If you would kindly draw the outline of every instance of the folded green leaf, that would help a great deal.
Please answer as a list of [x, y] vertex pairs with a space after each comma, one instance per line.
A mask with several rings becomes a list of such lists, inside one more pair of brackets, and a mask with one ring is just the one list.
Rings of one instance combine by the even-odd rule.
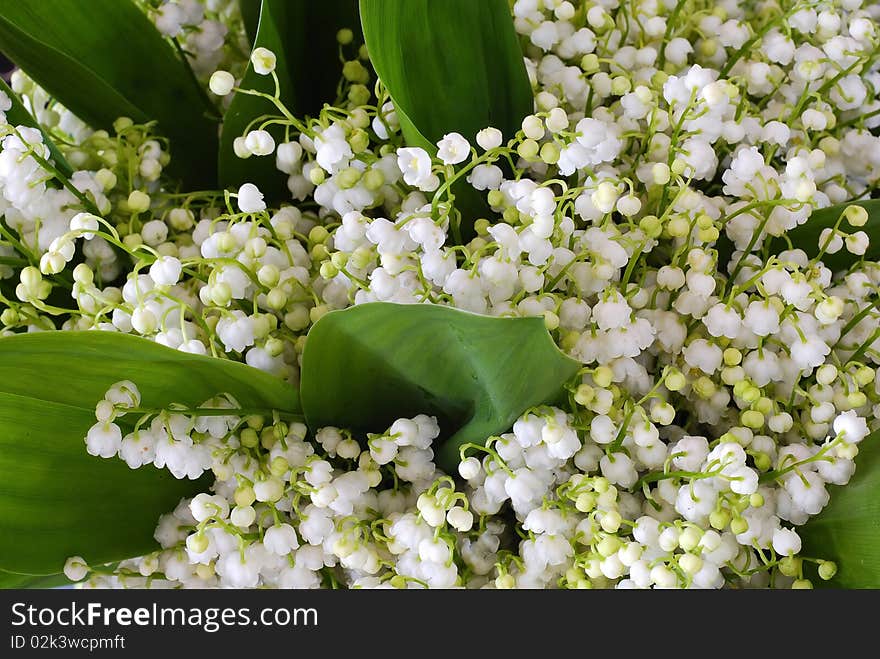
[[96, 128], [110, 129], [114, 120], [120, 116], [127, 116], [138, 122], [156, 120], [158, 132], [170, 138], [172, 147], [172, 169], [190, 185], [201, 186], [213, 183], [217, 143], [216, 126], [208, 117], [215, 112], [188, 67], [135, 4], [129, 0], [42, 0], [35, 2], [0, 0], [0, 49], [69, 109]]
[[[860, 443], [860, 452], [856, 459], [856, 472], [849, 483], [842, 487], [830, 486], [831, 498], [829, 504], [820, 514], [798, 529], [803, 541], [803, 555], [835, 561], [838, 567], [837, 573], [828, 585], [839, 588], [880, 588], [880, 431], [871, 434]], [[820, 586], [823, 582], [814, 578], [814, 583]]]
[[33, 116], [29, 113], [13, 90], [8, 86], [6, 82], [0, 79], [0, 91], [6, 94], [12, 102], [12, 107], [5, 113], [8, 122], [14, 126], [22, 125], [39, 129], [43, 135], [43, 140], [49, 149], [52, 160], [57, 170], [64, 176], [68, 177], [73, 173], [73, 169], [61, 153], [50, 137], [39, 125]]
[[[318, 114], [324, 104], [336, 102], [336, 90], [342, 75], [342, 65], [337, 51], [336, 32], [345, 26], [358, 34], [357, 0], [262, 0], [254, 46], [267, 48], [275, 53], [277, 60], [276, 67], [281, 101], [297, 116]], [[268, 198], [275, 200], [290, 198], [286, 186], [287, 176], [275, 168], [275, 158], [253, 156], [245, 160], [238, 158], [233, 151], [233, 141], [250, 127], [255, 128], [261, 116], [281, 114], [272, 102], [264, 98], [238, 93], [233, 99], [224, 117], [219, 156], [219, 180], [223, 187], [236, 187], [245, 182], [254, 182]], [[242, 88], [274, 94], [274, 83], [271, 76], [258, 75], [250, 65], [241, 84]], [[270, 128], [277, 142], [284, 141], [284, 129]], [[253, 0], [242, 0], [242, 7], [252, 11]]]
[[[373, 66], [393, 99], [405, 139], [410, 145], [423, 147], [433, 154], [436, 142], [449, 132], [459, 132], [472, 143], [478, 131], [488, 126], [497, 127], [508, 140], [520, 129], [523, 118], [533, 111], [533, 95], [507, 0], [360, 0], [362, 26]], [[489, 209], [486, 202], [465, 185], [455, 187], [457, 209], [463, 214], [461, 232], [466, 241], [472, 236], [472, 224]]]
[[[868, 260], [880, 260], [880, 198], [836, 205], [816, 210], [810, 216], [806, 222], [787, 232], [783, 237], [773, 238], [770, 244], [770, 253], [777, 253], [792, 248], [802, 249], [811, 257], [818, 255], [820, 248], [820, 236], [823, 229], [833, 227], [848, 206], [855, 205], [864, 207], [868, 212], [869, 218], [867, 224], [859, 229], [865, 231], [871, 240], [864, 258]], [[825, 265], [835, 271], [848, 270], [856, 258], [844, 249], [832, 254], [825, 253], [821, 259]], [[734, 246], [726, 236], [722, 236], [718, 241], [719, 262], [726, 264], [734, 250]], [[840, 227], [849, 233], [857, 230], [844, 221]]]
[[297, 414], [300, 405], [295, 390], [286, 383], [256, 369], [230, 361], [182, 353], [133, 336], [106, 332], [50, 332], [18, 335], [0, 339], [0, 570], [34, 574], [58, 574], [67, 556], [80, 555], [92, 563], [104, 563], [148, 552], [155, 547], [152, 536], [158, 517], [172, 509], [181, 498], [198, 492], [206, 484], [176, 480], [167, 472], [148, 467], [131, 471], [122, 460], [91, 457], [85, 450], [84, 437], [94, 421], [94, 407], [114, 381], [133, 380], [140, 389], [143, 407], [159, 408], [175, 402], [196, 406], [219, 393], [229, 393], [246, 409], [262, 410], [277, 409]]
[[466, 442], [484, 443], [488, 437], [507, 431], [519, 415], [530, 407], [558, 400], [564, 385], [581, 367], [557, 349], [540, 318], [499, 318], [482, 316], [442, 306], [371, 303], [329, 313], [320, 319], [310, 331], [302, 359], [301, 390], [303, 409], [312, 430], [328, 425], [347, 427], [360, 432], [381, 432], [396, 418], [424, 413], [438, 416], [442, 431], [438, 459], [443, 468], [454, 471], [459, 459], [459, 447]]

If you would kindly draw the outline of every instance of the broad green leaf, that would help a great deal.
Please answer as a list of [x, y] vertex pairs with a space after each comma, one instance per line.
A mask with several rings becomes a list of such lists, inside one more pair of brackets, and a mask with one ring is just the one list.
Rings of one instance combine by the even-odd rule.
[[[154, 548], [152, 534], [159, 516], [173, 509], [181, 498], [194, 494], [208, 484], [177, 480], [167, 472], [150, 467], [132, 470], [121, 460], [95, 458], [86, 453], [83, 441], [87, 430], [96, 421], [84, 406], [70, 406], [43, 399], [44, 393], [29, 397], [0, 392], [0, 557], [0, 567], [15, 571], [43, 574], [59, 573], [67, 556], [82, 555], [90, 562], [101, 563], [141, 554]], [[76, 385], [54, 382], [51, 387], [72, 389]]]
[[[831, 498], [829, 504], [820, 514], [798, 529], [803, 541], [803, 555], [835, 561], [838, 567], [838, 572], [828, 585], [839, 588], [880, 588], [880, 431], [871, 434], [860, 443], [860, 452], [856, 459], [856, 471], [849, 483], [843, 487], [830, 486]], [[814, 584], [819, 585], [825, 582], [815, 577]]]
[[[820, 248], [820, 236], [823, 229], [833, 227], [847, 207], [851, 205], [863, 206], [868, 212], [869, 218], [865, 227], [853, 228], [844, 220], [840, 227], [849, 234], [858, 230], [864, 230], [871, 240], [864, 258], [868, 260], [880, 260], [880, 199], [871, 199], [842, 204], [816, 210], [810, 216], [806, 222], [787, 232], [784, 237], [774, 238], [770, 243], [770, 253], [778, 253], [792, 247], [802, 249], [811, 257], [818, 255]], [[821, 259], [825, 265], [834, 271], [847, 270], [857, 258], [844, 249], [832, 254], [825, 253]], [[718, 242], [719, 262], [726, 263], [735, 249], [727, 236], [722, 236]]]
[[73, 173], [73, 169], [61, 153], [48, 134], [39, 125], [33, 116], [29, 113], [13, 90], [8, 86], [6, 82], [0, 79], [0, 92], [5, 93], [12, 103], [12, 107], [5, 113], [8, 122], [14, 126], [22, 125], [39, 129], [43, 136], [43, 141], [47, 146], [50, 152], [51, 158], [56, 168], [63, 176], [68, 177]]
[[[342, 76], [342, 64], [339, 57], [336, 32], [345, 26], [358, 34], [357, 0], [262, 0], [254, 46], [267, 48], [275, 53], [277, 60], [276, 67], [281, 101], [296, 116], [317, 115], [325, 103], [334, 104], [338, 84]], [[234, 139], [244, 134], [248, 127], [255, 128], [261, 117], [281, 114], [274, 104], [266, 99], [237, 92], [225, 114], [221, 136], [219, 162], [219, 177], [222, 187], [236, 187], [245, 182], [254, 182], [268, 198], [276, 200], [290, 198], [286, 186], [287, 176], [276, 169], [274, 156], [252, 156], [245, 160], [236, 157], [233, 150]], [[250, 65], [239, 87], [274, 94], [274, 82], [271, 76], [258, 75]], [[284, 141], [284, 129], [270, 128], [277, 143]], [[242, 9], [247, 5], [251, 12], [253, 0], [242, 0]], [[356, 36], [355, 43], [363, 41]]]
[[488, 126], [499, 128], [508, 140], [519, 129], [522, 119], [533, 110], [533, 96], [507, 0], [360, 0], [362, 25], [371, 60], [381, 80], [388, 90], [398, 111], [405, 117], [402, 125], [406, 139], [412, 144], [431, 148], [446, 133], [456, 130], [472, 141], [477, 131]]
[[97, 128], [111, 129], [114, 119], [125, 115], [137, 122], [156, 120], [159, 133], [169, 138], [172, 151], [171, 171], [182, 177], [189, 186], [200, 186], [213, 184], [217, 144], [216, 125], [208, 116], [216, 112], [185, 63], [132, 0], [40, 0], [36, 2], [0, 0], [0, 49], [50, 93], [81, 118]]
[[508, 431], [517, 417], [530, 407], [559, 399], [565, 383], [575, 375], [580, 365], [557, 349], [540, 318], [502, 318], [482, 316], [442, 306], [370, 303], [328, 313], [313, 326], [308, 336], [302, 362], [301, 391], [303, 410], [312, 431], [326, 425], [347, 427], [359, 432], [381, 432], [396, 418], [424, 413], [438, 416], [442, 431], [438, 453], [439, 465], [454, 471], [459, 459], [458, 448], [466, 442], [484, 443], [487, 437]]
[[[393, 100], [405, 139], [410, 145], [423, 147], [431, 153], [436, 152], [436, 143], [446, 133], [457, 131], [473, 143], [476, 133], [487, 126], [497, 127], [508, 140], [520, 129], [523, 118], [533, 111], [533, 95], [507, 0], [360, 0], [362, 26], [372, 64]], [[487, 201], [463, 182], [453, 187], [456, 208], [462, 213], [461, 227], [453, 229], [459, 242], [471, 239], [474, 221], [489, 212]]]
[[232, 394], [243, 408], [254, 411], [276, 409], [296, 414], [300, 408], [296, 391], [286, 383], [256, 369], [230, 361], [182, 353], [141, 338], [110, 332], [62, 332], [24, 334], [0, 339], [0, 570], [34, 574], [58, 574], [67, 556], [80, 555], [91, 563], [107, 563], [153, 550], [152, 534], [159, 516], [173, 509], [180, 498], [196, 493], [207, 484], [175, 480], [168, 472], [150, 468], [131, 470], [122, 460], [91, 457], [85, 450], [84, 437], [94, 421], [94, 407], [112, 383], [128, 378], [140, 387], [143, 408], [161, 408], [173, 402], [197, 406], [220, 392]]

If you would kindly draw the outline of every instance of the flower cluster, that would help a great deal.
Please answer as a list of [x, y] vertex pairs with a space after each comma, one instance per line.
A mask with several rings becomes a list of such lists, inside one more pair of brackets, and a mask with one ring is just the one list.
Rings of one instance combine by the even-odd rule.
[[[117, 580], [163, 577], [170, 584], [527, 587], [809, 585], [796, 529], [829, 502], [828, 484], [847, 484], [861, 443], [880, 420], [880, 265], [870, 259], [866, 210], [851, 204], [807, 245], [792, 245], [790, 235], [824, 208], [869, 198], [880, 183], [880, 7], [860, 0], [773, 0], [768, 3], [517, 0], [512, 8], [535, 98], [535, 108], [513, 135], [489, 126], [475, 135], [447, 134], [431, 150], [405, 145], [394, 105], [371, 75], [348, 30], [338, 36], [345, 63], [340, 105], [300, 121], [269, 94], [279, 113], [250, 127], [234, 145], [241, 158], [271, 158], [287, 180], [289, 197], [277, 205], [251, 182], [234, 191], [181, 194], [162, 182], [168, 153], [147, 127], [120, 120], [113, 136], [55, 117], [40, 122], [69, 136], [63, 148], [79, 171], [62, 187], [38, 131], [5, 123], [0, 172], [3, 212], [0, 275], [14, 284], [15, 297], [3, 293], [2, 330], [99, 329], [137, 334], [180, 350], [239, 360], [295, 383], [308, 329], [328, 311], [375, 300], [448, 305], [491, 316], [540, 316], [559, 347], [584, 365], [563, 408], [528, 410], [509, 433], [467, 449], [457, 474], [442, 474], [433, 463], [436, 423], [423, 417], [400, 420], [383, 434], [366, 437], [232, 412], [206, 420], [195, 412], [155, 411], [136, 433], [124, 436], [113, 415], [136, 407], [129, 384], [110, 392], [87, 441], [91, 453], [164, 466], [185, 477], [213, 469], [215, 487], [162, 520], [157, 534], [164, 551], [120, 567]], [[261, 92], [239, 88], [243, 66], [218, 39], [199, 50], [215, 68], [208, 85], [215, 95]], [[153, 18], [168, 35], [200, 39], [195, 1], [157, 6]], [[250, 57], [255, 73], [274, 77], [275, 54], [256, 48]], [[239, 42], [240, 17], [217, 10], [214, 15]], [[835, 565], [819, 561], [819, 576], [830, 578]], [[37, 106], [44, 92], [22, 81]], [[220, 398], [208, 407], [237, 407]]]
[[[864, 421], [849, 411], [835, 419], [835, 439], [813, 455], [793, 447], [782, 449], [772, 483], [748, 465], [742, 442], [731, 436], [710, 449], [707, 438], [685, 435], [667, 444], [651, 423], [639, 425], [620, 451], [605, 452], [612, 437], [594, 418], [595, 430], [582, 442], [574, 419], [558, 408], [532, 409], [515, 422], [512, 433], [489, 439], [486, 446], [464, 445], [459, 469], [462, 485], [434, 467], [432, 444], [440, 434], [436, 419], [424, 415], [395, 421], [384, 433], [368, 435], [366, 448], [345, 430], [325, 426], [310, 441], [303, 423], [244, 412], [230, 396], [218, 396], [193, 410], [174, 405], [162, 410], [144, 410], [136, 384], [124, 381], [114, 384], [96, 408], [97, 421], [86, 437], [88, 452], [108, 459], [118, 455], [133, 469], [149, 463], [194, 480], [209, 468], [216, 478], [212, 490], [185, 501], [160, 520], [155, 536], [162, 550], [121, 564], [111, 572], [95, 569], [90, 586], [315, 587], [340, 584], [355, 587], [596, 587], [721, 587], [727, 580], [747, 585], [767, 583], [805, 585], [798, 533], [781, 522], [780, 515], [793, 524], [819, 511], [828, 500], [822, 481], [844, 482], [852, 472], [851, 450], [868, 432]], [[643, 485], [657, 485], [644, 500], [635, 493], [639, 467], [657, 467], [668, 460], [675, 471], [640, 478]], [[65, 573], [79, 581], [90, 571], [81, 557], [70, 558]], [[831, 561], [817, 561], [820, 575], [829, 579], [837, 568]], [[131, 432], [122, 434], [132, 412], [140, 415]], [[509, 504], [516, 521], [498, 514]]]

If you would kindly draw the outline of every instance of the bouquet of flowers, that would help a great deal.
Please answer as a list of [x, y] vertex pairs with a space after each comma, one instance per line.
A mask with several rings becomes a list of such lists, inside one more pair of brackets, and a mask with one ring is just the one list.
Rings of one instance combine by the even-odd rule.
[[880, 575], [880, 199], [880, 4], [860, 0], [297, 0], [0, 0], [0, 50], [18, 65], [0, 101], [0, 586], [45, 586], [74, 580], [90, 587], [571, 588], [878, 587]]

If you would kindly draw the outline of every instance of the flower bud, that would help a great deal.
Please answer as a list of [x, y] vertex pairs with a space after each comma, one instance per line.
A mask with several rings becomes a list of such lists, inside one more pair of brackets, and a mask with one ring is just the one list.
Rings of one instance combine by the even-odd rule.
[[141, 213], [147, 211], [150, 207], [151, 199], [147, 194], [139, 190], [134, 190], [128, 195], [127, 203], [129, 208], [132, 213]]
[[231, 73], [223, 70], [217, 70], [211, 76], [209, 82], [209, 88], [211, 92], [219, 96], [225, 96], [231, 92], [235, 84], [235, 80]]

